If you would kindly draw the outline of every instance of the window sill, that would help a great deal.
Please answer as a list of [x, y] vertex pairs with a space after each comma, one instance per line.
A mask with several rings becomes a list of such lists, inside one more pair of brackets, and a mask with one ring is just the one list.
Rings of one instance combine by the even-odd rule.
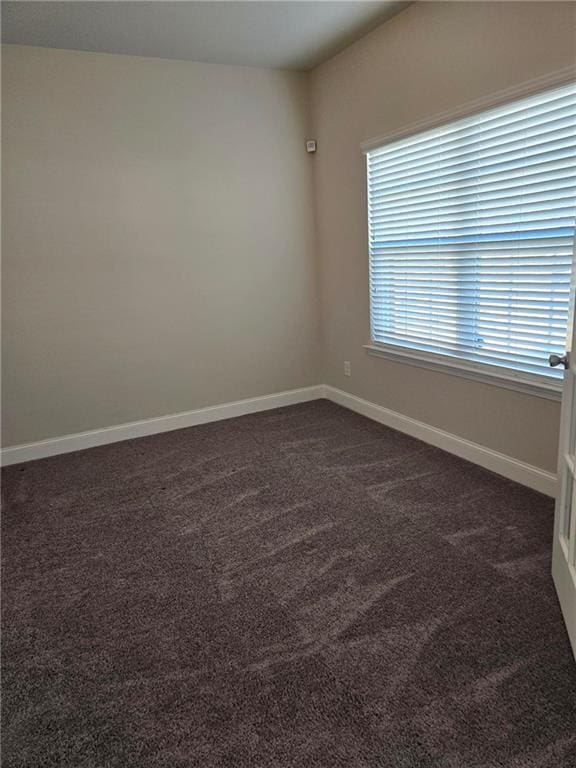
[[466, 362], [416, 350], [412, 350], [383, 345], [375, 343], [370, 343], [363, 346], [370, 356], [381, 357], [399, 362], [445, 373], [503, 388], [524, 393], [551, 400], [560, 401], [562, 396], [562, 380], [543, 381], [509, 371], [494, 369], [488, 366], [477, 366]]

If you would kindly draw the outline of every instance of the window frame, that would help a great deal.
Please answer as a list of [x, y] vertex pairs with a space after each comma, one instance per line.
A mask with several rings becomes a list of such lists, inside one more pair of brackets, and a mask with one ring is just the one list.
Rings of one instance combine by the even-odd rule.
[[[472, 361], [461, 358], [424, 351], [404, 346], [373, 341], [370, 317], [370, 341], [363, 346], [368, 355], [445, 373], [553, 400], [561, 400], [563, 379], [547, 379], [543, 376]], [[497, 92], [487, 97], [468, 102], [455, 109], [436, 114], [430, 118], [410, 124], [398, 130], [369, 139], [360, 145], [365, 160], [368, 152], [386, 145], [473, 115], [555, 87], [576, 83], [576, 67], [572, 66]], [[368, 221], [368, 175], [365, 167], [365, 214]], [[576, 276], [573, 269], [572, 286], [576, 284]], [[371, 315], [370, 294], [369, 305]]]

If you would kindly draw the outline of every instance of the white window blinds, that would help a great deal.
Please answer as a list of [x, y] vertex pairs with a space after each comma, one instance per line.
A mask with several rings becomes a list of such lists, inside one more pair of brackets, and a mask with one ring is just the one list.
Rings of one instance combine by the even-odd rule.
[[564, 353], [575, 230], [576, 172], [576, 85], [568, 85], [551, 90], [367, 151], [370, 267], [371, 335], [374, 343], [457, 358], [480, 368], [510, 369], [529, 379], [562, 376], [561, 372], [547, 366], [549, 353]]

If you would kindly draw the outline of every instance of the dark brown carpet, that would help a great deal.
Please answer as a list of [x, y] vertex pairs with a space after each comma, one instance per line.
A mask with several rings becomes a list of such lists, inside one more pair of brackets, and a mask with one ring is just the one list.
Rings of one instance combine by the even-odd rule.
[[563, 768], [576, 765], [576, 671], [549, 574], [553, 501], [322, 400], [310, 403], [12, 467], [4, 471], [3, 556], [3, 768], [50, 766], [69, 768], [200, 768]]

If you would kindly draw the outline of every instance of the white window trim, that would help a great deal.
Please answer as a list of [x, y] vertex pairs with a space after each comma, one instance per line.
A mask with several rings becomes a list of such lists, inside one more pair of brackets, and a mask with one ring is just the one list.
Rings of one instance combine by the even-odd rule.
[[[393, 360], [485, 383], [547, 399], [559, 401], [562, 395], [562, 379], [555, 380], [489, 365], [472, 363], [460, 358], [452, 358], [448, 356], [425, 352], [407, 347], [384, 344], [372, 340], [363, 347], [369, 355]], [[410, 124], [400, 129], [362, 142], [361, 149], [364, 154], [371, 150], [458, 119], [467, 117], [494, 107], [547, 89], [576, 81], [576, 66], [571, 66], [553, 72], [483, 98], [468, 102], [455, 109], [436, 114], [430, 118]]]
[[362, 346], [370, 356], [389, 359], [394, 361], [448, 374], [551, 400], [560, 401], [562, 396], [562, 379], [550, 379], [509, 369], [469, 362], [462, 359], [426, 352], [405, 347], [377, 343], [373, 341]]

